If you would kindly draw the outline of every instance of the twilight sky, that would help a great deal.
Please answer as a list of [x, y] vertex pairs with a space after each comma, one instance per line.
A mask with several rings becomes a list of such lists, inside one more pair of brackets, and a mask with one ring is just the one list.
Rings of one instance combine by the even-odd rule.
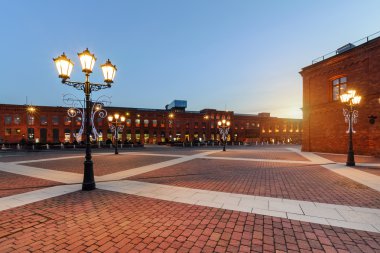
[[75, 64], [71, 80], [84, 81], [77, 53], [88, 47], [98, 59], [90, 80], [94, 82], [103, 82], [100, 67], [108, 58], [118, 67], [114, 86], [110, 89], [99, 91], [93, 94], [94, 98], [104, 94], [112, 97], [112, 105], [143, 108], [162, 108], [174, 99], [188, 100], [188, 110], [200, 110], [204, 108], [226, 109], [241, 113], [269, 112], [276, 117], [302, 117], [302, 79], [298, 72], [313, 60], [346, 44], [380, 31], [380, 0], [374, 0], [287, 0], [256, 0], [182, 0], [86, 1], [82, 0], [50, 1], [11, 0], [1, 2], [0, 28], [1, 84], [0, 103], [25, 104], [26, 99], [36, 105], [63, 105], [62, 95], [69, 92], [83, 98], [83, 93], [60, 83], [52, 58], [64, 52]]

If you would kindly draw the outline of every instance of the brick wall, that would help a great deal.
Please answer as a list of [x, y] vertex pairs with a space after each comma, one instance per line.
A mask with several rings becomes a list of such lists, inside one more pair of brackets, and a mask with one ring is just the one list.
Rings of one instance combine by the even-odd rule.
[[[347, 124], [345, 123], [342, 110], [344, 106], [338, 101], [333, 101], [332, 96], [332, 80], [342, 76], [347, 76], [347, 88], [356, 90], [358, 94], [362, 96], [361, 104], [358, 106], [359, 116], [358, 123], [353, 126], [356, 131], [353, 138], [355, 154], [380, 155], [380, 106], [379, 102], [380, 94], [380, 38], [377, 38], [350, 50], [313, 65], [303, 68], [300, 73], [303, 78], [303, 137], [302, 150], [307, 151], [333, 152], [336, 153], [346, 153], [348, 144]], [[379, 118], [374, 125], [369, 124], [368, 116], [374, 115]]]

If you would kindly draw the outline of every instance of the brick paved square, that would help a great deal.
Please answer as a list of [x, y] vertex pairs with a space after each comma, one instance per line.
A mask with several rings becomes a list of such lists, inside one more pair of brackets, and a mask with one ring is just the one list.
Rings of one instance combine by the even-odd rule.
[[99, 190], [88, 192], [77, 192], [1, 212], [0, 221], [0, 252], [50, 251], [111, 252], [158, 252], [162, 251], [175, 252], [237, 252], [254, 251], [258, 252], [280, 250], [287, 252], [291, 250], [304, 252], [309, 251], [331, 251], [338, 249], [347, 252], [377, 252], [380, 248], [380, 233], [373, 233], [335, 227], [266, 216], [206, 207], [169, 202]]
[[134, 180], [208, 190], [272, 197], [302, 200], [326, 203], [352, 205], [366, 207], [380, 208], [380, 193], [363, 185], [316, 165], [289, 164], [283, 163], [215, 160], [201, 159], [197, 159], [184, 163], [164, 168], [129, 178], [127, 179]]
[[[79, 191], [81, 175], [68, 185], [39, 178], [43, 169], [30, 173], [28, 166], [66, 172], [83, 173], [83, 155], [78, 153], [63, 153], [55, 152], [21, 156], [11, 156], [0, 159], [0, 197], [0, 207], [8, 197], [11, 202], [20, 200], [21, 204], [4, 208], [0, 213], [0, 252], [380, 252], [380, 192], [354, 180], [317, 165], [297, 153], [280, 147], [259, 149], [240, 147], [223, 153], [215, 147], [210, 149], [173, 149], [164, 147], [160, 149], [135, 151], [119, 155], [95, 153], [93, 157], [98, 189], [89, 192]], [[277, 212], [256, 209], [236, 208], [238, 196], [248, 200], [254, 196], [270, 197], [279, 201], [286, 199], [320, 203], [314, 215], [312, 210], [292, 208], [291, 203], [271, 202], [269, 208], [287, 209], [291, 212], [279, 217]], [[339, 220], [320, 220], [318, 212], [330, 204], [340, 205], [340, 216], [330, 216]], [[126, 180], [112, 179], [112, 173], [132, 170], [132, 176]], [[379, 176], [375, 167], [358, 167], [355, 169], [367, 175]], [[228, 195], [220, 195], [216, 201], [225, 201], [227, 205], [213, 205], [209, 198], [215, 194], [232, 193]], [[8, 162], [19, 162], [21, 170], [10, 173], [13, 165], [5, 166]], [[210, 191], [197, 192], [199, 200], [191, 201], [197, 189]], [[265, 159], [273, 161], [247, 161], [246, 158]], [[38, 159], [53, 159], [48, 161], [26, 162]], [[64, 158], [69, 156], [79, 156], [76, 158]], [[358, 211], [352, 207], [363, 207]], [[182, 202], [170, 196], [177, 196]], [[335, 209], [333, 215], [339, 215]], [[299, 221], [307, 217], [308, 221]], [[305, 211], [307, 216], [301, 217]]]
[[[167, 161], [175, 158], [172, 157], [156, 156], [134, 155], [133, 153], [115, 155], [113, 154], [101, 155], [94, 155], [92, 159], [94, 163], [94, 172], [96, 176], [100, 176], [117, 172], [134, 168], [156, 163]], [[57, 160], [51, 161], [46, 161], [26, 163], [21, 163], [23, 165], [53, 170], [55, 170], [83, 174], [83, 164], [84, 160], [83, 156], [78, 158]]]
[[0, 171], [0, 198], [13, 195], [22, 193], [32, 191], [43, 188], [57, 185], [61, 185], [63, 183], [52, 181], [46, 180], [38, 178], [31, 177], [19, 175], [11, 173]]
[[235, 157], [240, 158], [261, 159], [285, 160], [302, 161], [309, 161], [306, 158], [294, 152], [286, 150], [287, 149], [253, 149], [249, 150], [231, 149], [233, 150], [228, 150], [228, 152], [223, 152], [223, 151], [209, 155], [209, 156], [216, 157]]

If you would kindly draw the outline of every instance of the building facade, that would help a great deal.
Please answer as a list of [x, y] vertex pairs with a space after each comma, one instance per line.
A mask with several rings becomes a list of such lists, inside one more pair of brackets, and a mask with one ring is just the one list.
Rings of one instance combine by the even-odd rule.
[[[126, 142], [156, 144], [162, 142], [171, 142], [216, 141], [220, 140], [217, 125], [218, 120], [225, 119], [231, 121], [230, 133], [227, 141], [258, 143], [265, 142], [272, 143], [301, 143], [302, 125], [302, 119], [287, 119], [271, 117], [269, 113], [261, 113], [257, 115], [237, 114], [231, 111], [220, 111], [213, 109], [206, 109], [199, 111], [186, 111], [184, 107], [167, 106], [166, 109], [149, 109], [114, 107], [105, 107], [106, 111], [110, 115], [117, 113], [126, 117], [125, 127], [118, 137], [119, 141]], [[0, 107], [0, 143], [18, 143], [23, 139], [28, 142], [47, 143], [71, 143], [76, 140], [75, 135], [84, 136], [80, 134], [83, 121], [80, 115], [68, 117], [68, 107], [34, 106], [32, 111], [30, 106], [3, 104]], [[94, 124], [99, 134], [97, 141], [113, 140], [113, 136], [106, 117], [102, 118], [94, 118]]]
[[[348, 126], [343, 115], [343, 111], [344, 105], [340, 102], [339, 95], [351, 89], [355, 89], [362, 98], [361, 103], [357, 106], [358, 116], [358, 122], [352, 126], [356, 132], [353, 135], [354, 150], [356, 154], [375, 155], [380, 156], [380, 103], [380, 32], [373, 38], [368, 37], [356, 43], [349, 44], [335, 51], [333, 56], [320, 58], [318, 62], [313, 62], [313, 64], [302, 69], [300, 73], [303, 78], [303, 131], [302, 150], [307, 151], [313, 151], [339, 153], [346, 153], [348, 148], [348, 134], [346, 133]], [[377, 117], [375, 121], [369, 119]]]

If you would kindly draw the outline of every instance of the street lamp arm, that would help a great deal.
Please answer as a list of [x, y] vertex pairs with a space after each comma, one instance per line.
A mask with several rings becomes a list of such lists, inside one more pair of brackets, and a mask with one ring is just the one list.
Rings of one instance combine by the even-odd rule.
[[[84, 82], [66, 81], [68, 80], [62, 79], [62, 83], [69, 86], [73, 87], [79, 90], [85, 90], [85, 87], [86, 83]], [[106, 84], [90, 83], [91, 91], [98, 91], [102, 89], [110, 88], [111, 86], [110, 84]]]

